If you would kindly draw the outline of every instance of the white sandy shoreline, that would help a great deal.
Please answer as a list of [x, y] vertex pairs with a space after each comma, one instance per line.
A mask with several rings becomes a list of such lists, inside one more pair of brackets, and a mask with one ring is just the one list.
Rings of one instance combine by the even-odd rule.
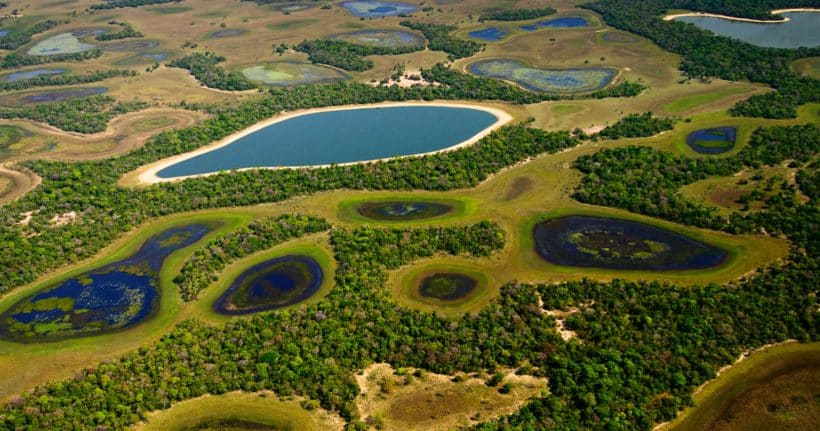
[[[208, 176], [229, 171], [220, 171], [169, 178], [162, 178], [157, 175], [161, 170], [178, 163], [204, 154], [228, 145], [244, 137], [274, 124], [297, 117], [325, 112], [364, 109], [418, 106], [430, 106], [460, 108], [479, 110], [492, 114], [498, 120], [470, 138], [455, 145], [440, 150], [424, 153], [335, 164], [335, 166], [344, 166], [409, 157], [417, 157], [450, 151], [472, 145], [498, 128], [512, 121], [512, 116], [502, 109], [475, 104], [451, 102], [388, 102], [386, 103], [336, 106], [286, 112], [253, 125], [230, 135], [216, 142], [187, 153], [176, 155], [141, 167], [125, 175], [119, 182], [123, 185], [148, 185], [163, 182], [173, 182], [191, 178]], [[260, 169], [286, 169], [325, 168], [332, 165], [287, 166], [254, 167], [229, 170], [231, 172]]]
[[[712, 17], [735, 21], [749, 22], [753, 23], [774, 24], [784, 23], [790, 21], [789, 16], [779, 20], [762, 20], [729, 16], [725, 15], [700, 12], [686, 12], [688, 13], [683, 13], [668, 15], [663, 17], [663, 20], [668, 21], [681, 17], [693, 16], [698, 17]], [[780, 9], [771, 11], [772, 14], [777, 14], [793, 12], [820, 12], [820, 9], [806, 8], [793, 8], [791, 9]]]

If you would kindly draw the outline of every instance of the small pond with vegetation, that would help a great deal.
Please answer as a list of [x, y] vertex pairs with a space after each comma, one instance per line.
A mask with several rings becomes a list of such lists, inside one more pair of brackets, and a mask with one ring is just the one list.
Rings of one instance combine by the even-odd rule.
[[734, 127], [717, 127], [715, 128], [703, 129], [695, 131], [689, 134], [686, 139], [687, 145], [695, 151], [702, 154], [719, 154], [727, 152], [734, 148], [736, 141], [737, 129]]
[[433, 202], [397, 201], [378, 201], [374, 202], [364, 202], [355, 209], [361, 215], [370, 219], [382, 221], [408, 221], [419, 220], [437, 217], [447, 214], [453, 211], [454, 207], [448, 204]]
[[68, 279], [21, 300], [0, 315], [0, 337], [17, 341], [34, 342], [89, 335], [120, 330], [143, 321], [155, 310], [159, 302], [158, 277], [165, 259], [174, 252], [191, 245], [202, 239], [214, 227], [204, 224], [191, 224], [168, 229], [148, 239], [132, 256]]
[[710, 268], [721, 264], [727, 256], [727, 252], [719, 248], [701, 242], [681, 234], [639, 222], [620, 219], [576, 215], [550, 219], [536, 224], [533, 232], [536, 252], [544, 259], [556, 265], [629, 270], [689, 270]]
[[454, 272], [440, 272], [428, 276], [422, 279], [419, 285], [419, 295], [423, 298], [428, 298], [443, 301], [455, 301], [464, 299], [470, 295], [477, 287], [479, 283], [475, 278], [465, 274]]
[[288, 255], [273, 259], [254, 265], [243, 272], [234, 280], [230, 286], [217, 300], [214, 305], [215, 311], [224, 314], [245, 314], [276, 309], [299, 303], [308, 299], [318, 291], [322, 283], [324, 275], [320, 264], [312, 257], [301, 255]]

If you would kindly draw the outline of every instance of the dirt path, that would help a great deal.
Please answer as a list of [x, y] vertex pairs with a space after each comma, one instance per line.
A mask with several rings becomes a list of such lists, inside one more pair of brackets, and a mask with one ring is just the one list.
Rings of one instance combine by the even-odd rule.
[[13, 170], [2, 166], [0, 166], [0, 176], [11, 180], [12, 183], [11, 188], [4, 192], [0, 189], [0, 205], [10, 202], [19, 198], [29, 191], [33, 189], [41, 183], [41, 178], [32, 172], [25, 172]]

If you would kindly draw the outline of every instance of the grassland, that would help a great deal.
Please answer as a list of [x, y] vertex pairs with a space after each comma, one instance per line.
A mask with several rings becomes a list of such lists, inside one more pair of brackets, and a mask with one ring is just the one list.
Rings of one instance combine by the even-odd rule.
[[797, 344], [788, 343], [759, 349], [738, 363], [721, 372], [718, 378], [704, 385], [695, 396], [695, 407], [686, 410], [676, 421], [665, 425], [660, 429], [678, 431], [701, 430], [724, 430], [731, 431], [772, 429], [783, 430], [810, 430], [820, 421], [820, 391], [820, 343]]
[[536, 397], [546, 390], [546, 380], [532, 377], [518, 376], [511, 372], [505, 373], [504, 383], [511, 383], [510, 393], [502, 394], [494, 387], [487, 386], [482, 379], [461, 374], [459, 383], [452, 381], [452, 376], [424, 372], [418, 375], [411, 369], [402, 369], [400, 375], [387, 364], [373, 364], [356, 377], [362, 393], [357, 401], [360, 416], [368, 423], [386, 430], [406, 431], [415, 430], [448, 430], [476, 424], [515, 411], [530, 398]]
[[233, 421], [254, 424], [246, 429], [267, 429], [281, 431], [309, 431], [342, 430], [345, 422], [339, 417], [320, 409], [309, 411], [302, 408], [298, 400], [280, 400], [275, 394], [267, 392], [255, 393], [232, 392], [227, 394], [215, 396], [209, 395], [177, 403], [167, 410], [150, 414], [147, 420], [140, 423], [133, 428], [134, 431], [185, 431], [195, 429], [226, 429], [223, 425], [212, 428], [202, 427], [206, 424], [225, 424]]
[[795, 61], [792, 66], [793, 69], [804, 76], [809, 77], [815, 79], [820, 79], [820, 57], [812, 57]]

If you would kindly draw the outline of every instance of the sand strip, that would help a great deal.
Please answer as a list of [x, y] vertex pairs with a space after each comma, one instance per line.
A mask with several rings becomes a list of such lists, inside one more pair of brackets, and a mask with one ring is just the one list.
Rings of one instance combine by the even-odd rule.
[[[163, 182], [179, 181], [185, 179], [215, 175], [221, 172], [214, 172], [169, 178], [160, 178], [156, 173], [170, 166], [228, 145], [244, 137], [274, 124], [296, 117], [324, 112], [363, 109], [400, 107], [411, 106], [438, 106], [482, 110], [495, 116], [497, 121], [472, 137], [453, 146], [432, 152], [380, 159], [368, 160], [336, 164], [341, 166], [383, 161], [393, 159], [407, 157], [419, 157], [454, 150], [472, 145], [498, 128], [512, 121], [512, 116], [501, 109], [475, 104], [440, 102], [391, 102], [386, 103], [359, 105], [350, 105], [303, 110], [286, 113], [255, 124], [250, 127], [230, 135], [212, 144], [203, 147], [191, 152], [170, 157], [142, 167], [124, 176], [120, 181], [120, 185], [131, 186], [148, 185]], [[231, 170], [232, 172], [259, 169], [286, 169], [325, 168], [332, 165], [313, 165], [311, 166], [278, 166], [246, 168]]]
[[[686, 13], [674, 14], [663, 17], [663, 20], [668, 21], [681, 17], [693, 16], [700, 17], [712, 17], [735, 21], [770, 24], [776, 24], [789, 22], [791, 18], [785, 17], [779, 20], [762, 20], [729, 16], [725, 15], [707, 13], [703, 12], [690, 12]], [[771, 11], [772, 14], [778, 14], [792, 12], [820, 12], [820, 9], [802, 8], [794, 8], [792, 9], [780, 9]]]

